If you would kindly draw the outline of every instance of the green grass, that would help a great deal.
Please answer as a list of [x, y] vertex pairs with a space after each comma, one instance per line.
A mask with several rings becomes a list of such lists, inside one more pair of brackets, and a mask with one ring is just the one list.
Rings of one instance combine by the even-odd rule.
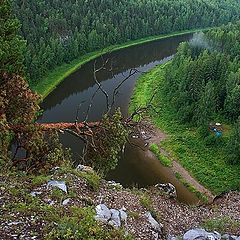
[[161, 143], [161, 146], [165, 148], [174, 158], [178, 159], [182, 166], [189, 171], [191, 175], [195, 177], [200, 183], [216, 194], [235, 189], [240, 189], [240, 180], [239, 175], [240, 169], [240, 165], [233, 166], [226, 163], [228, 157], [226, 149], [227, 134], [221, 139], [214, 141], [210, 139], [210, 143], [202, 138], [196, 129], [190, 127], [180, 123], [177, 118], [174, 110], [163, 94], [163, 87], [165, 79], [164, 75], [166, 66], [172, 62], [170, 62], [164, 65], [160, 65], [156, 67], [149, 72], [141, 76], [137, 82], [130, 106], [130, 111], [132, 111], [138, 106], [145, 106], [150, 99], [157, 86], [157, 94], [154, 100], [155, 110], [157, 113], [149, 110], [149, 114], [154, 124], [168, 134], [169, 138]]
[[[29, 220], [30, 218], [35, 217], [31, 222], [28, 229], [28, 234], [32, 234], [32, 236], [38, 236], [38, 238], [51, 240], [56, 239], [89, 239], [110, 240], [114, 239], [125, 240], [129, 240], [133, 239], [123, 228], [117, 229], [102, 224], [94, 219], [96, 212], [93, 206], [87, 206], [90, 205], [95, 205], [92, 199], [91, 188], [86, 192], [86, 195], [76, 195], [75, 181], [74, 183], [71, 179], [84, 178], [89, 185], [93, 188], [97, 188], [100, 183], [100, 178], [96, 173], [92, 172], [87, 173], [78, 171], [69, 165], [67, 165], [62, 168], [62, 166], [54, 175], [44, 176], [46, 175], [31, 176], [20, 174], [17, 172], [4, 172], [0, 171], [1, 176], [0, 187], [1, 193], [3, 193], [3, 198], [5, 202], [1, 207], [0, 222], [10, 221], [11, 222], [19, 220], [19, 219], [24, 222]], [[68, 187], [68, 195], [58, 188], [54, 188], [49, 191], [46, 188], [47, 181], [52, 178], [57, 179], [64, 179]], [[75, 201], [67, 206], [63, 206], [61, 203], [65, 198], [80, 199], [81, 201]], [[42, 194], [36, 197], [30, 195], [31, 191], [40, 186]], [[14, 228], [15, 233], [22, 233], [22, 226], [16, 225]], [[44, 221], [44, 225], [40, 232], [38, 230], [38, 223]], [[55, 204], [50, 206], [47, 202], [48, 199], [54, 200]], [[85, 207], [80, 203], [83, 199]], [[89, 204], [91, 199], [93, 203]], [[89, 199], [88, 203], [85, 199]], [[18, 215], [16, 219], [16, 211]]]
[[205, 203], [208, 203], [208, 199], [206, 195], [200, 192], [192, 185], [188, 182], [187, 181], [187, 180], [182, 177], [180, 173], [177, 172], [175, 175], [178, 180], [190, 191], [194, 193], [195, 193], [195, 194], [199, 199]]
[[122, 44], [114, 45], [97, 51], [86, 54], [82, 56], [68, 64], [64, 64], [58, 67], [57, 67], [52, 71], [44, 78], [37, 83], [32, 85], [31, 88], [35, 91], [42, 96], [42, 100], [51, 92], [55, 89], [57, 85], [67, 77], [78, 69], [83, 65], [100, 56], [106, 53], [112, 52], [118, 50], [126, 48], [131, 46], [143, 44], [149, 42], [158, 40], [170, 37], [183, 35], [189, 33], [193, 33], [199, 31], [204, 31], [209, 29], [211, 28], [206, 28], [202, 29], [197, 29], [187, 30], [179, 32], [174, 32], [174, 33], [158, 35], [159, 36], [153, 36], [127, 42]]
[[224, 233], [231, 231], [236, 231], [240, 229], [240, 221], [235, 220], [230, 218], [231, 217], [221, 217], [223, 218], [209, 219], [207, 220], [203, 223], [203, 227], [209, 231], [218, 231], [223, 234]]
[[163, 165], [167, 167], [171, 167], [172, 165], [172, 161], [168, 158], [166, 156], [162, 155], [157, 144], [151, 144], [149, 149], [150, 149], [161, 163]]
[[154, 209], [152, 200], [148, 194], [146, 193], [142, 193], [142, 194], [139, 199], [139, 201], [142, 207], [146, 208], [148, 212], [149, 211], [151, 213], [152, 217], [156, 219], [156, 220], [160, 219], [159, 213], [154, 210], [156, 209]]
[[56, 219], [57, 225], [53, 227], [51, 232], [47, 235], [46, 239], [50, 240], [53, 239], [90, 239], [97, 239], [102, 240], [109, 239], [129, 240], [134, 239], [130, 235], [125, 233], [123, 229], [119, 229], [103, 227], [94, 220], [95, 212], [93, 208], [87, 207], [83, 208], [75, 207], [71, 207], [68, 214]]

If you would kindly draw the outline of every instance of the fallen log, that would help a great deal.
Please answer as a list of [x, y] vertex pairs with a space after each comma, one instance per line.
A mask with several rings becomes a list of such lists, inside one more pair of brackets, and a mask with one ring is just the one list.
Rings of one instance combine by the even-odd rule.
[[[59, 122], [57, 123], [34, 123], [32, 126], [35, 126], [40, 128], [44, 131], [55, 130], [73, 129], [86, 130], [101, 126], [100, 125], [100, 122], [85, 122], [87, 123], [82, 122], [78, 123], [73, 123]], [[30, 126], [15, 124], [17, 125], [8, 125], [8, 129], [13, 131], [14, 132], [24, 132], [29, 131], [30, 127], [31, 128], [31, 124]]]

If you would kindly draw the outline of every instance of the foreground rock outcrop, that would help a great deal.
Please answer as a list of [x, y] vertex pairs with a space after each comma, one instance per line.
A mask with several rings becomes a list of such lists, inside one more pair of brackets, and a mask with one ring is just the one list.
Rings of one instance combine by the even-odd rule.
[[184, 234], [184, 235], [180, 237], [168, 236], [167, 240], [176, 240], [180, 238], [184, 240], [240, 240], [240, 236], [233, 235], [227, 234], [222, 234], [222, 235], [218, 232], [217, 231], [209, 232], [202, 228], [194, 228], [196, 229], [191, 229]]
[[[64, 219], [72, 216], [72, 210], [79, 212], [82, 209], [92, 209], [99, 224], [105, 229], [114, 228], [118, 228], [133, 236], [136, 239], [167, 239], [172, 240], [182, 236], [184, 240], [207, 239], [219, 239], [214, 231], [218, 231], [221, 235], [221, 239], [232, 240], [240, 239], [234, 236], [240, 236], [240, 192], [230, 192], [218, 198], [210, 205], [194, 206], [189, 206], [178, 202], [175, 198], [171, 198], [156, 187], [151, 187], [147, 189], [125, 189], [119, 184], [112, 182], [108, 182], [97, 177], [93, 171], [85, 172], [81, 170], [62, 169], [58, 168], [53, 171], [51, 175], [34, 177], [6, 175], [0, 175], [0, 239], [45, 239], [54, 228], [56, 229], [65, 224]], [[199, 231], [205, 231], [213, 234], [207, 235], [201, 235]], [[199, 230], [197, 233], [196, 229], [203, 228], [206, 230]], [[81, 224], [81, 217], [79, 219], [77, 224]], [[59, 219], [53, 216], [58, 215]], [[102, 220], [106, 217], [106, 221]]]

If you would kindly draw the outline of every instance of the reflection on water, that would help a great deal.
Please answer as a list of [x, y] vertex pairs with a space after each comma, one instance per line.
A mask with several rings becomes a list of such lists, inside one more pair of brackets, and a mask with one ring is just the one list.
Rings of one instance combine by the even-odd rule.
[[[128, 106], [135, 83], [136, 79], [142, 74], [158, 64], [165, 62], [171, 58], [175, 53], [179, 43], [191, 39], [191, 33], [184, 36], [173, 37], [121, 50], [105, 55], [101, 58], [97, 58], [96, 65], [98, 67], [108, 59], [107, 68], [113, 71], [103, 70], [97, 73], [97, 78], [109, 95], [110, 100], [114, 89], [129, 73], [131, 69], [136, 69], [139, 71], [122, 85], [117, 95], [116, 99], [115, 106], [121, 108], [122, 113], [126, 116]], [[83, 66], [77, 71], [65, 79], [44, 101], [41, 107], [45, 110], [43, 115], [38, 122], [74, 122], [76, 117], [76, 112], [80, 103], [82, 103], [79, 114], [79, 120], [83, 120], [85, 116], [90, 100], [97, 88], [93, 77], [94, 63], [96, 61], [91, 61]], [[152, 156], [148, 153], [128, 145], [125, 152], [124, 157], [120, 160], [117, 168], [109, 174], [108, 178], [120, 182], [125, 186], [129, 186], [133, 185], [144, 186], [151, 185], [160, 182], [170, 182], [175, 185], [179, 194], [179, 200], [190, 203], [196, 202], [195, 196], [187, 191], [176, 179], [173, 175], [170, 170], [164, 167]], [[106, 109], [106, 100], [104, 95], [99, 91], [96, 95], [93, 106], [89, 115], [89, 121], [99, 120]], [[65, 147], [70, 147], [76, 160], [81, 153], [81, 142], [76, 138], [67, 134], [63, 134], [60, 138]]]

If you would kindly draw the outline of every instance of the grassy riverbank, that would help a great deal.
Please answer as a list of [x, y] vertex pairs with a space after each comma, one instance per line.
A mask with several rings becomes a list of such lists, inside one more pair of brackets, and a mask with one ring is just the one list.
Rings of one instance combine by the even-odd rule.
[[131, 102], [130, 109], [131, 110], [138, 106], [144, 106], [150, 99], [155, 89], [157, 89], [157, 94], [154, 100], [154, 106], [157, 113], [153, 111], [149, 113], [154, 124], [169, 135], [169, 138], [162, 143], [162, 146], [190, 172], [192, 176], [196, 178], [199, 182], [216, 194], [233, 189], [239, 188], [240, 184], [239, 174], [240, 170], [240, 166], [232, 166], [225, 163], [227, 156], [225, 143], [227, 138], [226, 133], [220, 141], [209, 145], [198, 133], [195, 129], [179, 123], [174, 111], [167, 100], [164, 98], [163, 91], [163, 85], [165, 80], [164, 75], [165, 68], [169, 63], [158, 66], [142, 76], [137, 82], [134, 94]]
[[193, 33], [199, 31], [204, 31], [209, 29], [211, 28], [206, 28], [204, 29], [195, 29], [178, 32], [156, 36], [147, 37], [142, 39], [131, 41], [125, 43], [112, 46], [109, 47], [104, 49], [89, 53], [83, 56], [82, 56], [68, 64], [65, 64], [56, 68], [51, 72], [44, 78], [37, 83], [30, 87], [32, 88], [32, 89], [41, 95], [43, 99], [62, 81], [67, 77], [78, 69], [83, 65], [100, 56], [104, 54], [118, 50], [137, 45], [143, 44], [149, 42], [158, 40], [175, 36], [178, 36], [183, 35], [189, 33]]

